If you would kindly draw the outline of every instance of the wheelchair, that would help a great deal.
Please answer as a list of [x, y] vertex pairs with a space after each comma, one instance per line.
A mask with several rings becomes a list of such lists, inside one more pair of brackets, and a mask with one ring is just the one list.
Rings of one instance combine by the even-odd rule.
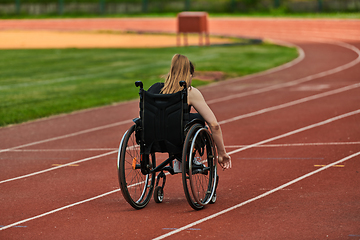
[[[124, 134], [120, 143], [117, 163], [119, 183], [122, 194], [126, 201], [135, 209], [142, 209], [148, 204], [153, 194], [155, 203], [163, 202], [165, 184], [167, 175], [182, 174], [182, 184], [187, 201], [192, 208], [196, 210], [203, 209], [207, 204], [216, 202], [216, 189], [218, 180], [217, 171], [217, 151], [212, 136], [203, 120], [195, 119], [189, 122], [189, 107], [187, 103], [187, 87], [184, 80], [179, 83], [183, 90], [173, 94], [153, 94], [143, 89], [143, 83], [139, 81], [134, 84], [140, 88], [139, 92], [140, 98], [139, 106], [140, 110], [139, 118], [133, 119], [134, 124]], [[156, 160], [156, 154], [167, 153], [168, 158], [158, 164]], [[181, 163], [181, 171], [176, 171], [174, 164], [177, 161]]]

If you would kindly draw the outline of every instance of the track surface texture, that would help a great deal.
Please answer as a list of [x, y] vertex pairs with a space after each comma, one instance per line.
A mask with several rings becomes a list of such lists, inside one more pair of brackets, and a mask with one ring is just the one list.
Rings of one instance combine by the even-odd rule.
[[[221, 124], [227, 149], [232, 156], [233, 166], [232, 170], [221, 171], [217, 202], [200, 211], [195, 211], [188, 205], [183, 192], [180, 175], [169, 176], [166, 183], [164, 201], [161, 205], [152, 200], [144, 210], [135, 210], [126, 203], [119, 190], [116, 165], [117, 151], [121, 136], [132, 124], [131, 119], [138, 114], [138, 102], [134, 101], [58, 116], [0, 129], [0, 239], [224, 239], [360, 239], [360, 28], [360, 21], [354, 20], [219, 18], [210, 18], [210, 34], [260, 38], [279, 43], [297, 46], [299, 50], [299, 57], [290, 63], [262, 73], [214, 84], [200, 88]], [[177, 20], [168, 18], [154, 19], [136, 19], [17, 20], [0, 20], [0, 29], [51, 30], [120, 30], [166, 32], [175, 32]]]

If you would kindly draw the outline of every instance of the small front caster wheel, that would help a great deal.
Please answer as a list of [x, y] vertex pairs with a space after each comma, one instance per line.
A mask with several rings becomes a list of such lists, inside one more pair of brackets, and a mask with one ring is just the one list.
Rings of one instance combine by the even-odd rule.
[[154, 190], [154, 199], [156, 203], [162, 203], [164, 194], [163, 192], [163, 188], [160, 186], [156, 186]]

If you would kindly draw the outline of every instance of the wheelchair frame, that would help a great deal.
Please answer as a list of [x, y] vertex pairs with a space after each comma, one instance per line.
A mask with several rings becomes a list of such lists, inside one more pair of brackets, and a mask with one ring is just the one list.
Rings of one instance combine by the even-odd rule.
[[[143, 136], [142, 111], [144, 91], [142, 82], [139, 81], [135, 83], [136, 87], [140, 87], [139, 93], [140, 97], [140, 117], [133, 120], [135, 124], [123, 135], [120, 143], [118, 155], [118, 175], [121, 192], [127, 202], [136, 209], [142, 209], [149, 203], [153, 190], [155, 203], [161, 203], [163, 200], [166, 177], [165, 171], [172, 175], [177, 174], [174, 170], [173, 163], [175, 159], [181, 162], [183, 187], [186, 198], [189, 204], [193, 209], [198, 210], [203, 209], [206, 204], [216, 202], [216, 189], [218, 180], [217, 171], [217, 151], [211, 134], [203, 122], [199, 120], [195, 120], [186, 124], [181, 119], [181, 128], [183, 131], [183, 136], [182, 152], [173, 154], [168, 152], [169, 157], [158, 165], [156, 165], [156, 153], [164, 151], [153, 151], [146, 153], [144, 138]], [[183, 88], [181, 92], [183, 106], [181, 112], [187, 105], [187, 89], [185, 81], [181, 81], [180, 84]], [[161, 179], [163, 180], [161, 185], [159, 185]], [[159, 171], [159, 175], [155, 176]]]

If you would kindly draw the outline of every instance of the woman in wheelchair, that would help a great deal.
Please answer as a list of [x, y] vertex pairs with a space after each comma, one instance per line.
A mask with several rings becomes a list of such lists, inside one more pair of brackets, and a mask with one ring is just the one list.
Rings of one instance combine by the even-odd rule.
[[225, 149], [222, 133], [220, 126], [214, 114], [210, 108], [205, 101], [201, 93], [198, 89], [191, 86], [192, 77], [195, 71], [194, 66], [185, 55], [175, 54], [172, 59], [170, 70], [168, 74], [164, 83], [156, 83], [147, 90], [152, 93], [157, 93], [170, 94], [175, 93], [182, 90], [182, 88], [179, 84], [179, 81], [185, 81], [188, 88], [188, 104], [193, 107], [199, 113], [190, 113], [189, 120], [197, 118], [204, 119], [207, 123], [211, 130], [214, 141], [217, 147], [218, 155], [218, 163], [224, 170], [232, 167], [231, 161], [231, 157], [227, 153]]
[[[172, 59], [170, 70], [164, 83], [157, 83], [151, 86], [148, 91], [144, 91], [142, 82], [135, 82], [136, 86], [140, 87], [140, 117], [133, 120], [135, 124], [124, 134], [121, 140], [118, 155], [118, 174], [121, 191], [126, 201], [136, 209], [142, 209], [148, 204], [154, 191], [154, 199], [156, 203], [161, 203], [163, 199], [166, 176], [165, 171], [171, 174], [181, 173], [184, 192], [189, 205], [196, 210], [202, 209], [209, 203], [216, 203], [216, 188], [218, 183], [217, 162], [224, 170], [231, 167], [231, 158], [226, 152], [220, 126], [214, 114], [205, 101], [200, 91], [191, 86], [192, 77], [194, 73], [194, 67], [187, 57], [177, 54]], [[167, 153], [169, 157], [164, 161], [156, 161], [159, 155], [163, 159], [162, 153]], [[181, 163], [181, 168], [177, 171], [174, 162]], [[190, 113], [191, 105], [198, 113]], [[158, 183], [162, 178], [162, 184]], [[155, 177], [156, 172], [160, 173]]]

